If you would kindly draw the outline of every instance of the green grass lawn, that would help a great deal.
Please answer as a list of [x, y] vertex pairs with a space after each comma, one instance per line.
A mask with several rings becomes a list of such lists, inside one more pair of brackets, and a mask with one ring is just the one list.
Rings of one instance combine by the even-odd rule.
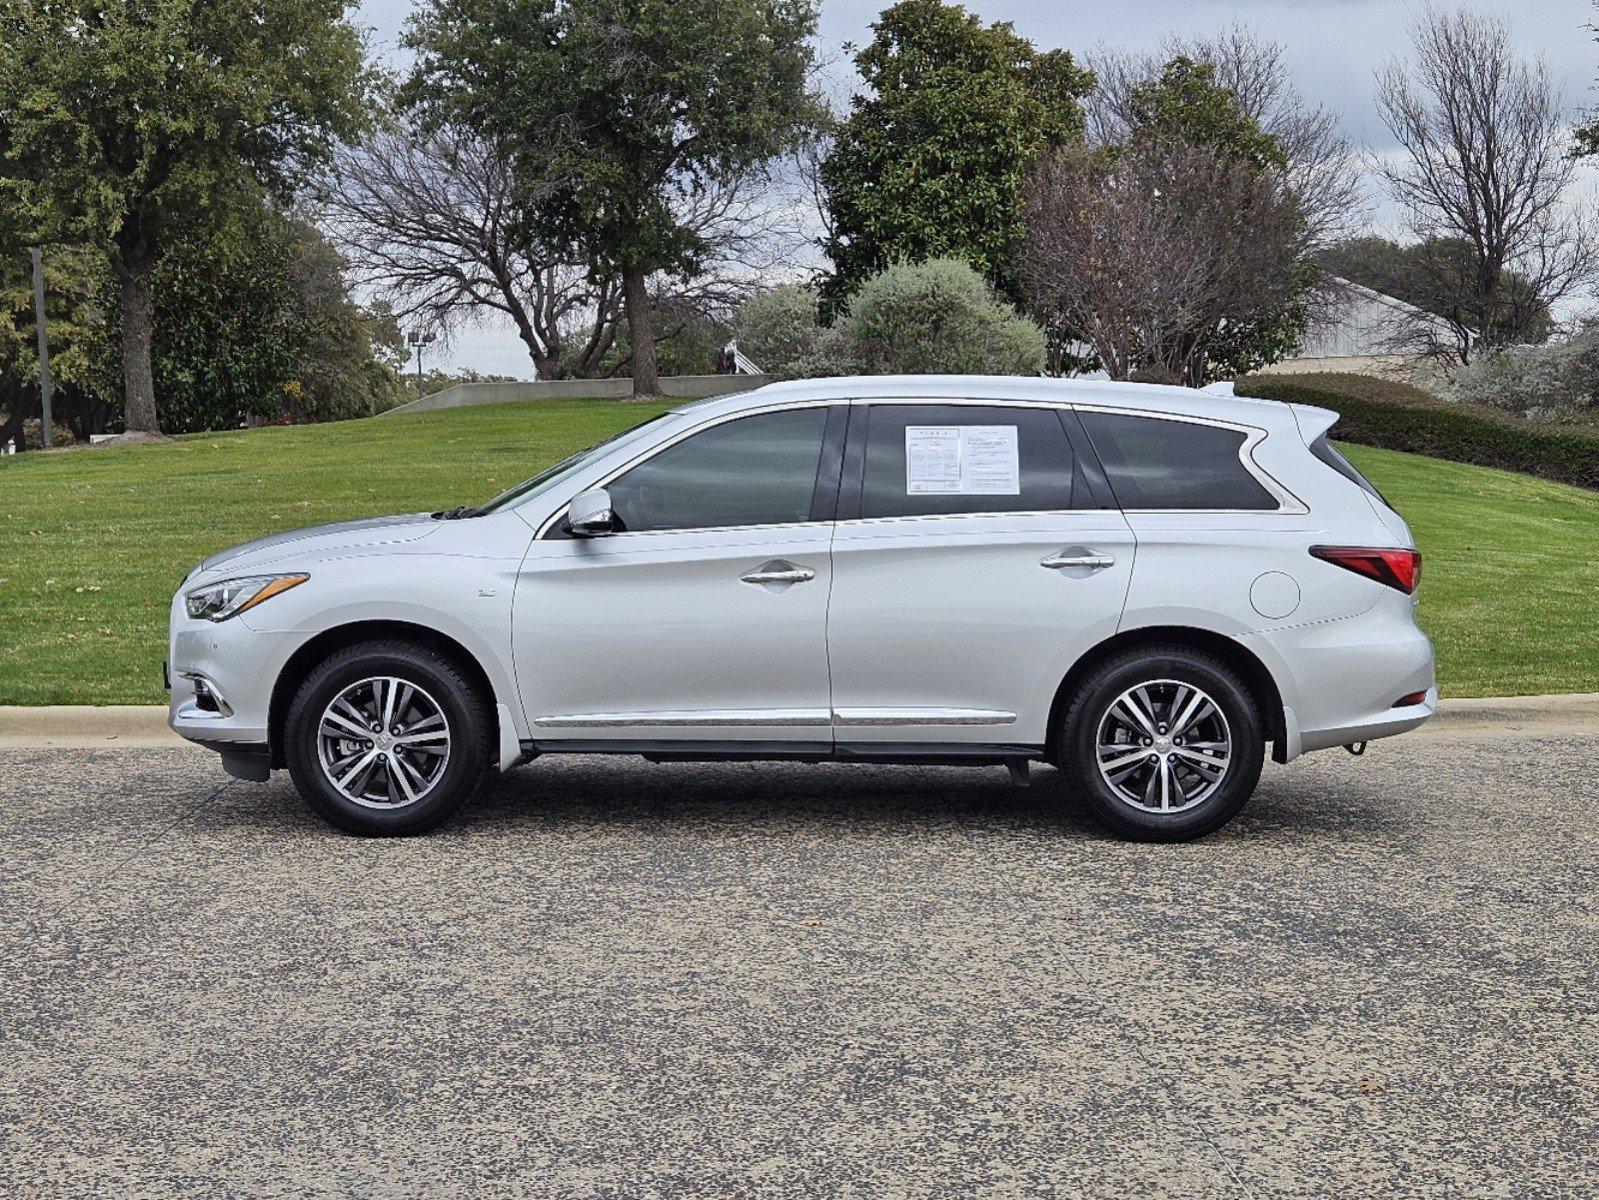
[[[660, 411], [657, 407], [599, 401], [487, 406], [356, 422], [195, 436], [167, 445], [23, 455], [0, 463], [0, 704], [162, 702], [160, 674], [170, 596], [195, 561], [220, 548], [277, 530], [356, 516], [429, 509], [485, 499], [549, 463]], [[1345, 449], [1412, 521], [1424, 552], [1422, 620], [1438, 644], [1443, 691], [1456, 696], [1599, 690], [1599, 494], [1518, 475], [1375, 449]]]

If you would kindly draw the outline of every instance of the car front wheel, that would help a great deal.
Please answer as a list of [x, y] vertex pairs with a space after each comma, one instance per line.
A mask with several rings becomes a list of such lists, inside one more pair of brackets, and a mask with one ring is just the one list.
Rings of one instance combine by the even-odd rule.
[[1084, 680], [1067, 708], [1060, 740], [1060, 767], [1104, 824], [1122, 836], [1144, 841], [1185, 841], [1208, 834], [1233, 817], [1253, 793], [1261, 772], [1265, 739], [1261, 717], [1247, 687], [1230, 666], [1215, 657], [1180, 645], [1135, 650], [1102, 663]]
[[346, 832], [375, 836], [414, 835], [433, 829], [454, 815], [480, 789], [490, 770], [491, 720], [486, 700], [452, 660], [423, 646], [388, 641], [365, 643], [335, 653], [310, 673], [292, 700], [285, 725], [285, 757], [296, 786], [314, 812]]

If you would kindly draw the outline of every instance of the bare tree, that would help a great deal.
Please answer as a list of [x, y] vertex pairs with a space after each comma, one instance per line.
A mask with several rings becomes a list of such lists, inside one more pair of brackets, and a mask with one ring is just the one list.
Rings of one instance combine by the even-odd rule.
[[[541, 379], [630, 371], [631, 351], [617, 344], [626, 308], [620, 279], [595, 272], [563, 248], [528, 245], [520, 206], [539, 198], [519, 196], [504, 157], [484, 140], [448, 126], [425, 136], [394, 125], [337, 154], [320, 215], [357, 277], [390, 304], [398, 317], [449, 333], [498, 313], [512, 322]], [[803, 202], [788, 192], [802, 183], [780, 180], [765, 168], [742, 171], [673, 197], [681, 227], [694, 233], [708, 249], [700, 270], [688, 278], [659, 274], [647, 282], [660, 314], [654, 341], [672, 340], [695, 320], [723, 321], [774, 270], [788, 263], [805, 241]]]
[[449, 332], [499, 312], [514, 325], [540, 377], [553, 378], [567, 370], [584, 375], [610, 348], [621, 303], [620, 290], [612, 281], [592, 278], [582, 264], [554, 249], [527, 249], [518, 232], [520, 205], [506, 161], [490, 143], [449, 126], [426, 136], [393, 126], [337, 154], [321, 216], [357, 277], [390, 303], [398, 317]]
[[1060, 335], [1083, 341], [1113, 378], [1124, 379], [1140, 369], [1163, 368], [1198, 386], [1209, 378], [1212, 353], [1230, 328], [1272, 316], [1298, 300], [1311, 233], [1296, 198], [1281, 176], [1192, 145], [1140, 142], [1111, 154], [1098, 147], [1066, 147], [1043, 158], [1024, 185], [1025, 237], [1021, 270], [1032, 306]]
[[1468, 263], [1448, 254], [1424, 256], [1419, 262], [1445, 323], [1417, 319], [1397, 335], [1411, 348], [1464, 365], [1476, 348], [1503, 345], [1540, 314], [1594, 280], [1599, 251], [1592, 220], [1569, 202], [1577, 165], [1570, 153], [1563, 103], [1544, 61], [1517, 58], [1506, 22], [1466, 10], [1425, 9], [1413, 27], [1411, 59], [1391, 62], [1378, 74], [1378, 104], [1383, 121], [1398, 143], [1398, 154], [1373, 159], [1393, 198], [1408, 211], [1412, 233], [1420, 240], [1463, 246]]

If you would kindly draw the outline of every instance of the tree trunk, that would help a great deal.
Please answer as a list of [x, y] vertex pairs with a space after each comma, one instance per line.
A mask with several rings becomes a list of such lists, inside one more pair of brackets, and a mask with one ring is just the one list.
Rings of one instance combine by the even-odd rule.
[[630, 328], [633, 372], [633, 397], [648, 398], [660, 395], [652, 304], [647, 290], [645, 273], [641, 268], [630, 267], [626, 270], [624, 282], [627, 316]]
[[152, 338], [153, 310], [151, 282], [154, 271], [153, 258], [139, 249], [121, 248], [115, 258], [116, 273], [119, 286], [121, 310], [121, 340], [124, 386], [124, 427], [129, 432], [159, 433], [154, 391], [151, 342]]
[[18, 452], [26, 450], [24, 431], [26, 420], [32, 415], [29, 390], [13, 381], [0, 381], [0, 403], [7, 411], [7, 420], [0, 428], [0, 453], [3, 453], [6, 441], [14, 441]]

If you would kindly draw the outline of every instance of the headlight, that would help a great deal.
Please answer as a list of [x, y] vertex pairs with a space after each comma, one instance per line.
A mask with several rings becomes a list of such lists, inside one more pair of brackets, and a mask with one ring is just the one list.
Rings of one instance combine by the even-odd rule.
[[186, 612], [190, 618], [220, 622], [257, 605], [274, 596], [306, 582], [309, 576], [304, 574], [254, 576], [228, 580], [197, 589], [185, 595]]

